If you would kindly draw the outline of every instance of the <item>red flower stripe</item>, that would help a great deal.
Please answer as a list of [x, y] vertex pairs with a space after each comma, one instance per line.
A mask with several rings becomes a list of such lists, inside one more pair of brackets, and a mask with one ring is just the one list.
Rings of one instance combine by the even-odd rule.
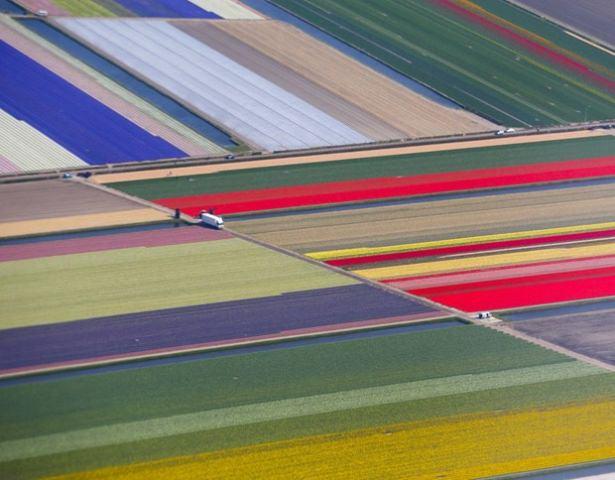
[[[413, 251], [390, 253], [330, 260], [326, 262], [331, 265], [343, 267], [353, 265], [376, 263], [405, 259], [435, 256], [442, 256], [462, 253], [481, 252], [493, 250], [513, 248], [567, 242], [607, 238], [615, 236], [615, 229], [599, 231], [575, 233], [509, 240], [475, 244], [433, 248]], [[392, 281], [399, 281], [399, 279], [391, 280]]]
[[229, 214], [331, 204], [406, 197], [411, 196], [548, 182], [581, 179], [615, 175], [615, 156], [518, 166], [420, 175], [405, 177], [388, 177], [273, 188], [160, 199], [155, 202], [170, 208], [178, 208], [191, 215], [197, 215], [200, 210], [212, 208], [219, 214]]
[[434, 301], [466, 311], [495, 310], [593, 298], [597, 298], [615, 295], [615, 267], [608, 267], [575, 272], [566, 272], [513, 279], [507, 279], [473, 283], [451, 286], [412, 290], [413, 294], [426, 297]]
[[611, 91], [615, 91], [615, 82], [593, 71], [586, 66], [560, 53], [554, 51], [513, 31], [506, 28], [460, 6], [450, 0], [437, 0], [440, 5], [447, 9], [452, 11], [474, 23], [478, 24], [521, 46], [527, 50], [533, 53], [549, 60], [595, 82]]

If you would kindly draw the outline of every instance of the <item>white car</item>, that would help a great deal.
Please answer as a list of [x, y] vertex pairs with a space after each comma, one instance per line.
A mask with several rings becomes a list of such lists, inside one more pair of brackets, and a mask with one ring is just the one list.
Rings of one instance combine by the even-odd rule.
[[504, 135], [507, 133], [514, 133], [516, 130], [513, 128], [509, 128], [505, 129], [502, 129], [497, 131], [495, 134], [499, 136]]

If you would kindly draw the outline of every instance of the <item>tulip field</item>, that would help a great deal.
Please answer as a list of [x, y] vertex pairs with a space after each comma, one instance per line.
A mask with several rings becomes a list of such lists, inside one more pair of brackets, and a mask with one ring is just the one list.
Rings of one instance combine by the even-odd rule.
[[273, 2], [332, 35], [370, 54], [384, 63], [440, 92], [463, 106], [506, 125], [519, 126], [539, 126], [585, 121], [589, 119], [611, 119], [615, 106], [613, 98], [615, 83], [613, 59], [608, 53], [565, 33], [560, 26], [545, 22], [505, 1], [466, 0], [404, 1], [367, 2], [322, 0], [276, 0]]
[[266, 211], [293, 209], [344, 203], [357, 203], [447, 193], [607, 177], [615, 174], [615, 158], [612, 154], [615, 140], [612, 136], [597, 135], [586, 138], [492, 147], [472, 148], [463, 150], [363, 158], [324, 162], [262, 168], [138, 181], [112, 182], [110, 186], [170, 208], [178, 208], [191, 215], [197, 215], [200, 210], [213, 208], [220, 214], [241, 214]]
[[[615, 448], [612, 433], [613, 374], [483, 327], [451, 324], [437, 330], [394, 332], [385, 335], [292, 346], [292, 341], [272, 349], [237, 351], [221, 356], [212, 354], [171, 359], [153, 364], [137, 363], [127, 368], [111, 367], [50, 376], [44, 381], [30, 380], [3, 384], [0, 400], [3, 429], [0, 439], [0, 468], [15, 479], [54, 474], [66, 478], [82, 478], [70, 472], [89, 470], [87, 478], [163, 478], [195, 475], [216, 478], [243, 478], [252, 475], [282, 478], [290, 469], [309, 478], [322, 475], [343, 479], [351, 472], [363, 479], [378, 471], [397, 476], [428, 477], [438, 469], [453, 476], [488, 475], [597, 460], [611, 456]], [[573, 449], [570, 442], [582, 442], [584, 450]], [[36, 419], [27, 413], [33, 408], [38, 412]]]
[[615, 65], [611, 31], [615, 8], [600, 0], [0, 0], [0, 480], [469, 480], [615, 478]]

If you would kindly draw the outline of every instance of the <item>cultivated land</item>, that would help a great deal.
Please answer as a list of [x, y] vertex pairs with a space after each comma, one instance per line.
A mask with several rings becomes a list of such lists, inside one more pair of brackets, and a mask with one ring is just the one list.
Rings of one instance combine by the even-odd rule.
[[563, 2], [556, 0], [513, 0], [513, 2], [530, 9], [535, 12], [563, 25], [611, 47], [615, 49], [615, 32], [612, 27], [615, 22], [615, 5], [609, 0], [577, 0], [573, 2]]
[[365, 110], [386, 124], [391, 125], [400, 133], [370, 135], [376, 139], [432, 136], [490, 130], [497, 128], [494, 124], [461, 109], [447, 108], [419, 95], [364, 66], [323, 43], [317, 42], [298, 29], [283, 23], [269, 21], [256, 24], [252, 22], [211, 22], [212, 26], [229, 34], [254, 48], [340, 98]]
[[[67, 479], [270, 478], [392, 479], [481, 478], [615, 459], [615, 373], [611, 373], [614, 301], [594, 297], [615, 295], [615, 208], [613, 138], [600, 130], [472, 142], [266, 160], [101, 176], [122, 190], [192, 214], [209, 205], [250, 214], [286, 206], [310, 208], [305, 214], [282, 212], [227, 219], [227, 231], [173, 222], [0, 241], [0, 477], [21, 480], [48, 477]], [[446, 87], [488, 109], [495, 107], [481, 102], [500, 87], [498, 78], [478, 77], [514, 61], [521, 76], [501, 86], [509, 96], [494, 111], [509, 121], [517, 111], [534, 121], [553, 122], [569, 109], [599, 97], [614, 76], [606, 53], [501, 0], [381, 1], [279, 0], [312, 14], [329, 5], [349, 29], [333, 32], [353, 36], [352, 25], [364, 28], [366, 46], [390, 39], [384, 60], [441, 77]], [[323, 47], [318, 53], [339, 81], [320, 75], [304, 35], [276, 22], [208, 22], [172, 21], [177, 30], [203, 42], [339, 119], [363, 135], [393, 135], [414, 123], [412, 117], [387, 99], [365, 82], [344, 83], [353, 63]], [[164, 218], [167, 214], [81, 183], [55, 181], [0, 187], [0, 237]], [[148, 2], [129, 0], [26, 0], [29, 6], [90, 15], [201, 16], [227, 11], [227, 0], [180, 0]], [[233, 236], [235, 229], [385, 283], [382, 288]], [[469, 311], [506, 309], [498, 326], [471, 325], [391, 287]], [[119, 69], [72, 42], [70, 49], [93, 61], [93, 69], [117, 74]], [[39, 20], [36, 28], [66, 47], [68, 39]], [[444, 196], [411, 200], [414, 194], [454, 192]], [[535, 305], [580, 300], [587, 303], [540, 307]], [[122, 85], [134, 85], [135, 78], [119, 73]], [[512, 189], [467, 193], [473, 189], [507, 187]], [[243, 7], [233, 2], [230, 14], [241, 15]], [[167, 104], [176, 119], [187, 113]], [[223, 144], [231, 140], [209, 124]], [[465, 59], [477, 69], [459, 70]], [[608, 93], [601, 106], [612, 110]]]
[[[314, 162], [252, 169], [248, 163], [244, 170], [215, 172], [215, 167], [208, 167], [214, 171], [210, 174], [184, 176], [109, 184], [109, 186], [133, 195], [152, 200], [203, 194], [209, 194], [284, 187], [291, 187], [286, 194], [291, 194], [294, 186], [334, 182], [362, 180], [375, 178], [409, 176], [518, 166], [586, 158], [609, 156], [615, 147], [615, 136], [598, 136], [589, 138], [507, 145], [435, 152], [421, 152], [398, 155], [393, 152], [383, 151], [381, 156], [361, 158], [362, 153], [353, 153], [354, 157], [344, 161]], [[107, 176], [97, 177], [107, 183]]]
[[[0, 413], [4, 427], [0, 435], [0, 469], [18, 479], [119, 465], [125, 466], [93, 473], [93, 479], [127, 475], [131, 478], [155, 478], [171, 475], [204, 475], [241, 476], [243, 466], [264, 475], [275, 475], [290, 450], [301, 454], [303, 467], [293, 461], [292, 470], [306, 467], [334, 477], [342, 476], [364, 462], [395, 477], [428, 475], [436, 465], [453, 475], [467, 472], [493, 474], [607, 458], [614, 448], [608, 412], [615, 392], [612, 374], [482, 327], [462, 326], [438, 330], [251, 353], [115, 371], [1, 387]], [[360, 445], [370, 445], [377, 440], [367, 457], [357, 463]], [[409, 432], [422, 432], [424, 441], [439, 448], [424, 450], [422, 440], [408, 437]], [[333, 462], [327, 451], [341, 447], [346, 454]], [[543, 432], [539, 425], [549, 425], [549, 440], [527, 432]], [[570, 441], [586, 444], [584, 452], [570, 452]], [[450, 435], [458, 440], [441, 445], [435, 439]], [[174, 455], [181, 456], [167, 461], [132, 465]], [[484, 457], [494, 443], [508, 446]], [[401, 453], [392, 464], [388, 455], [392, 448]], [[451, 456], [464, 459], [463, 464], [445, 462]]]
[[[355, 104], [347, 101], [328, 90], [326, 85], [315, 84], [308, 76], [301, 75], [285, 63], [277, 61], [261, 50], [257, 50], [253, 43], [242, 42], [241, 39], [219, 28], [220, 23], [224, 25], [233, 24], [238, 22], [207, 22], [196, 25], [192, 22], [176, 21], [172, 23], [185, 32], [199, 39], [226, 56], [241, 64], [259, 75], [272, 81], [281, 87], [331, 115], [368, 137], [386, 139], [402, 138], [408, 136]], [[335, 65], [326, 65], [318, 55], [326, 47], [305, 34], [300, 45], [312, 53], [312, 58], [317, 58], [322, 72], [331, 73]], [[243, 26], [242, 30], [270, 31], [272, 24], [280, 30], [295, 31], [282, 23], [263, 21], [256, 24], [252, 21], [239, 22]], [[327, 83], [335, 82], [339, 77], [327, 77]], [[347, 58], [339, 54], [343, 63], [352, 63]], [[361, 73], [371, 73], [364, 66]]]
[[18, 2], [33, 12], [43, 9], [47, 10], [50, 15], [64, 15], [106, 17], [129, 17], [133, 16], [152, 17], [181, 17], [243, 19], [258, 19], [262, 18], [259, 14], [234, 0], [195, 0], [147, 2], [128, 0], [22, 0]]
[[[445, 317], [445, 313], [401, 295], [396, 295], [319, 267], [232, 237], [231, 233], [195, 226], [162, 225], [118, 230], [89, 232], [0, 245], [0, 274], [6, 281], [0, 291], [5, 307], [0, 324], [0, 376], [5, 377], [148, 357], [154, 357], [285, 338], [420, 322]], [[461, 323], [451, 319], [444, 322], [412, 326], [421, 329], [441, 328]], [[33, 289], [39, 292], [36, 301], [28, 301], [20, 296]], [[74, 302], [75, 296], [88, 302]]]
[[13, 46], [37, 62], [68, 81], [110, 108], [131, 120], [143, 128], [166, 140], [191, 156], [221, 154], [225, 151], [197, 134], [138, 97], [129, 92], [73, 57], [67, 56], [59, 49], [35, 34], [17, 22], [9, 19], [0, 19], [0, 38]]
[[51, 180], [47, 181], [7, 184], [0, 185], [0, 238], [100, 227], [144, 223], [168, 220], [168, 215], [154, 209], [146, 208], [140, 204], [77, 182], [67, 181]]
[[379, 157], [239, 170], [197, 175], [116, 183], [111, 185], [130, 194], [147, 198], [167, 208], [180, 209], [186, 214], [196, 216], [200, 211], [214, 208], [218, 214], [226, 215], [268, 211], [296, 209], [338, 204], [380, 201], [417, 196], [566, 181], [592, 179], [615, 176], [615, 158], [611, 155], [615, 140], [611, 135], [584, 139], [521, 144], [488, 148], [479, 148], [398, 156]]
[[140, 180], [147, 180], [198, 175], [242, 170], [246, 169], [327, 162], [365, 158], [385, 157], [411, 154], [459, 150], [504, 145], [514, 145], [587, 138], [603, 137], [606, 133], [601, 130], [581, 131], [510, 137], [496, 137], [486, 140], [478, 140], [392, 148], [368, 149], [357, 152], [330, 153], [324, 154], [295, 156], [245, 162], [237, 161], [214, 165], [203, 165], [173, 168], [166, 168], [119, 173], [99, 174], [93, 177], [93, 181], [101, 184], [130, 182]]
[[[365, 51], [408, 76], [425, 83], [470, 109], [479, 112], [504, 124], [520, 126], [556, 124], [594, 119], [612, 118], [615, 106], [612, 94], [614, 86], [613, 57], [597, 48], [594, 54], [601, 59], [598, 63], [578, 54], [587, 50], [588, 45], [571, 37], [571, 44], [563, 48], [553, 45], [553, 32], [535, 32], [507, 22], [505, 13], [491, 13], [489, 4], [466, 1], [444, 0], [427, 4], [419, 1], [403, 2], [386, 1], [377, 3], [323, 0], [304, 2], [294, 0], [276, 0], [275, 3], [290, 10], [304, 19], [345, 41]], [[504, 2], [497, 2], [497, 9], [506, 9]]]
[[501, 318], [508, 322], [509, 326], [517, 330], [565, 347], [569, 349], [600, 360], [615, 365], [615, 353], [613, 346], [615, 339], [615, 330], [612, 325], [615, 318], [615, 303], [612, 299], [602, 301], [565, 306], [557, 306], [518, 312], [502, 313]]
[[[352, 279], [238, 239], [136, 249], [127, 249], [99, 252], [94, 255], [83, 254], [4, 262], [0, 264], [2, 278], [13, 280], [0, 282], [2, 328], [20, 327], [70, 321], [86, 318], [260, 297], [316, 288], [326, 288], [357, 283]], [[28, 301], [32, 291], [38, 291], [36, 302]], [[96, 301], [74, 301], [95, 297]]]
[[545, 189], [527, 192], [509, 193], [486, 193], [453, 199], [426, 199], [385, 206], [371, 206], [364, 208], [341, 208], [334, 211], [313, 212], [301, 214], [290, 214], [266, 218], [238, 220], [230, 223], [232, 229], [253, 235], [260, 239], [302, 252], [311, 252], [344, 248], [380, 246], [509, 232], [577, 225], [585, 225], [612, 221], [612, 212], [615, 207], [615, 194], [611, 183], [600, 185]]
[[500, 310], [615, 296], [615, 269], [613, 262], [615, 251], [613, 223], [609, 212], [613, 207], [602, 208], [613, 203], [612, 180], [586, 185], [572, 184], [562, 187], [536, 188], [514, 193], [495, 193], [398, 203], [386, 206], [360, 206], [302, 214], [290, 214], [240, 220], [234, 224], [238, 230], [250, 233], [258, 238], [296, 250], [333, 265], [353, 269], [354, 273], [447, 306], [469, 312]]
[[[327, 146], [368, 143], [371, 139], [354, 130], [330, 115], [227, 57], [173, 25], [172, 21], [156, 19], [128, 20], [64, 18], [56, 20], [59, 26], [98, 49], [115, 62], [144, 78], [156, 88], [186, 104], [200, 115], [220, 124], [257, 149], [272, 151]], [[152, 41], [156, 46], [156, 55], [151, 50]]]
[[[0, 76], [0, 107], [3, 116], [14, 119], [12, 127], [7, 127], [5, 119], [3, 129], [4, 143], [11, 145], [29, 144], [28, 137], [36, 134], [47, 139], [59, 149], [64, 149], [88, 164], [96, 165], [176, 157], [183, 157], [187, 154], [164, 139], [153, 134], [102, 103], [65, 79], [37, 62], [12, 45], [2, 41], [0, 45], [0, 53], [3, 58], [3, 72]], [[21, 122], [33, 131], [30, 135], [24, 134]], [[18, 149], [14, 147], [17, 153], [9, 151], [17, 156], [17, 163], [23, 162]], [[29, 163], [26, 169], [32, 169]]]

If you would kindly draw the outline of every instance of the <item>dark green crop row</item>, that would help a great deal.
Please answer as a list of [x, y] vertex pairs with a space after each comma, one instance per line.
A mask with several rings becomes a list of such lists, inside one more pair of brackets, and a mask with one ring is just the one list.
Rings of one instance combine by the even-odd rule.
[[[37, 383], [0, 387], [0, 442], [107, 425], [112, 429], [117, 424], [277, 400], [305, 398], [315, 395], [432, 379], [445, 379], [451, 376], [503, 371], [517, 368], [568, 365], [575, 363], [567, 357], [482, 327], [463, 326], [444, 329], [271, 351], [78, 376]], [[26, 478], [135, 462], [175, 455], [181, 455], [329, 432], [340, 432], [373, 426], [477, 412], [545, 407], [612, 396], [615, 392], [615, 385], [609, 373], [571, 379], [546, 381], [525, 385], [503, 387], [494, 381], [493, 389], [438, 397], [386, 404], [181, 434], [151, 435], [146, 439], [0, 463], [0, 471], [12, 478]]]
[[[558, 65], [552, 63], [521, 46], [469, 21], [433, 2], [418, 0], [380, 0], [376, 2], [365, 0], [272, 0], [277, 4], [325, 31], [365, 52], [409, 77], [429, 86], [467, 108], [505, 125], [518, 126], [542, 126], [611, 118], [615, 117], [615, 99], [607, 90]], [[530, 13], [519, 10], [515, 12], [515, 21], [519, 22], [518, 17], [530, 17]], [[520, 22], [531, 28], [535, 27], [530, 20]], [[604, 68], [613, 73], [613, 61]], [[581, 42], [570, 38], [565, 46], [570, 48], [570, 43]], [[587, 49], [586, 46], [573, 49], [580, 52]], [[595, 54], [592, 59], [609, 58]], [[550, 31], [549, 39], [557, 40]]]
[[382, 177], [405, 176], [513, 166], [519, 165], [597, 157], [611, 155], [615, 148], [615, 137], [605, 136], [593, 138], [543, 142], [415, 154], [390, 157], [359, 158], [350, 160], [249, 169], [212, 174], [115, 183], [109, 186], [136, 196], [151, 200], [193, 195], [301, 185]]

